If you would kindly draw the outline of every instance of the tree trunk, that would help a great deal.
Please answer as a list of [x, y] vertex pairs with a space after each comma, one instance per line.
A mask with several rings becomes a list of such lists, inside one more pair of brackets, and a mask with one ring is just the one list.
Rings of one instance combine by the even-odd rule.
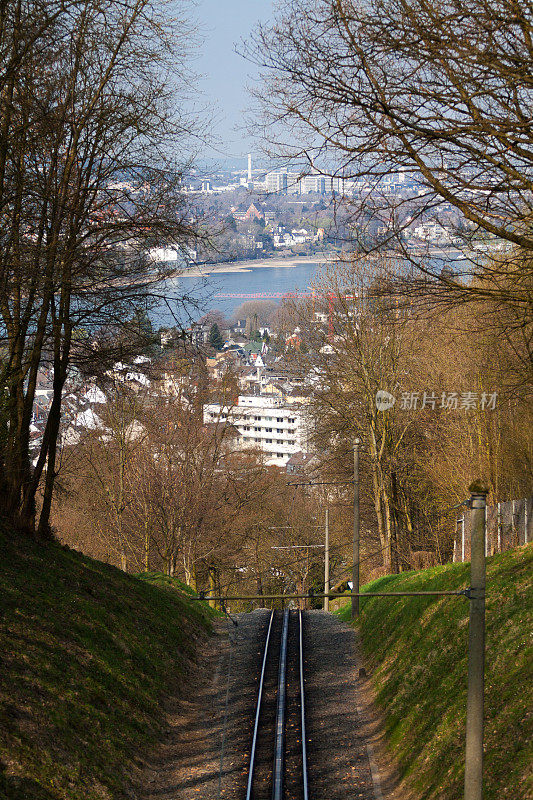
[[197, 591], [197, 579], [195, 567], [191, 560], [184, 557], [184, 567], [185, 581], [188, 586], [195, 591]]
[[144, 529], [145, 527], [144, 536], [144, 551], [143, 558], [144, 568], [146, 572], [148, 572], [149, 566], [150, 539], [150, 529], [148, 520], [145, 517], [145, 522]]
[[386, 542], [388, 546], [385, 551], [388, 553], [388, 567], [390, 572], [395, 573], [397, 572], [397, 567], [395, 563], [396, 555], [393, 538], [391, 522], [390, 503], [388, 496], [383, 487], [382, 492], [382, 499], [383, 523]]
[[217, 575], [217, 571], [216, 567], [211, 566], [208, 571], [209, 589], [209, 606], [212, 608], [216, 608], [216, 601], [213, 599], [216, 595]]
[[386, 527], [384, 525], [382, 498], [378, 471], [377, 466], [373, 459], [372, 464], [372, 476], [374, 500], [374, 504], [381, 550], [383, 566], [387, 572], [389, 572], [391, 563], [390, 558], [390, 541], [387, 535]]

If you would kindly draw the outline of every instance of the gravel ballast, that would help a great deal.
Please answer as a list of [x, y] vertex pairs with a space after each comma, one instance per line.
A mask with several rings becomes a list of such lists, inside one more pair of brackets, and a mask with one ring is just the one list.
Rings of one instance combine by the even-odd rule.
[[361, 734], [357, 710], [356, 686], [358, 673], [362, 664], [357, 662], [354, 631], [333, 616], [319, 611], [311, 611], [304, 615], [304, 659], [306, 678], [306, 697], [309, 781], [314, 797], [332, 800], [345, 800], [354, 798], [375, 799], [371, 770], [365, 739]]
[[[187, 696], [173, 699], [169, 704], [167, 738], [151, 759], [144, 786], [138, 795], [139, 800], [212, 800], [243, 800], [245, 792], [259, 674], [270, 611], [258, 610], [251, 613], [236, 615], [237, 627], [226, 621], [218, 621], [216, 634], [206, 641], [201, 650], [196, 670], [188, 676]], [[316, 800], [404, 800], [394, 789], [393, 773], [383, 761], [388, 756], [375, 740], [380, 721], [375, 719], [369, 695], [369, 682], [359, 679], [360, 661], [356, 632], [333, 615], [319, 611], [305, 612], [304, 631], [308, 757], [310, 796]], [[382, 780], [377, 764], [382, 768]]]

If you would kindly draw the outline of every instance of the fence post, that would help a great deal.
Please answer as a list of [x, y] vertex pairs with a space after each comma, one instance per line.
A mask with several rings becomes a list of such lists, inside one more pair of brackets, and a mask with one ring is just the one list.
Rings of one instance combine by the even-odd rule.
[[326, 507], [325, 514], [325, 551], [324, 574], [324, 600], [323, 607], [324, 611], [329, 611], [329, 599], [328, 595], [330, 587], [329, 566], [329, 509]]
[[461, 535], [462, 539], [461, 552], [461, 559], [462, 563], [464, 563], [465, 557], [465, 516], [463, 512], [463, 515], [461, 519]]
[[354, 442], [354, 493], [353, 506], [354, 512], [353, 551], [352, 585], [351, 608], [351, 619], [353, 620], [359, 616], [359, 601], [360, 553], [360, 522], [359, 489], [359, 440], [357, 437]]
[[471, 495], [470, 501], [471, 515], [471, 578], [468, 646], [468, 674], [464, 800], [482, 800], [483, 752], [483, 711], [484, 693], [485, 603], [486, 570], [485, 561], [485, 515], [487, 490], [481, 481], [475, 481], [469, 488]]
[[497, 507], [497, 543], [498, 553], [501, 553], [501, 504], [502, 503], [498, 502]]

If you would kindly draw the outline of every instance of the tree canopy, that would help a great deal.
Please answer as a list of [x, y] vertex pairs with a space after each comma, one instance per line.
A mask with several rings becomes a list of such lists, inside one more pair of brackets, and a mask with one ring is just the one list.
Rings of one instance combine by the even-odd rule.
[[221, 333], [217, 323], [215, 322], [211, 327], [209, 335], [209, 343], [215, 350], [220, 351], [224, 344], [224, 340]]

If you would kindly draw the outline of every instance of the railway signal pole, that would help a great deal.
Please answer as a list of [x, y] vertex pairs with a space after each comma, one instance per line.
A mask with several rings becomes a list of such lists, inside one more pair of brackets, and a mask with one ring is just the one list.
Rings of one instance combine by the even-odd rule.
[[352, 581], [351, 614], [352, 620], [359, 616], [359, 592], [360, 591], [359, 580], [360, 542], [359, 543], [360, 532], [359, 493], [359, 440], [357, 437], [354, 442], [354, 506], [353, 539], [353, 558]]
[[470, 502], [471, 514], [471, 586], [469, 592], [470, 605], [468, 649], [468, 677], [464, 800], [482, 800], [483, 746], [484, 665], [485, 643], [485, 598], [486, 576], [485, 551], [486, 498], [488, 491], [479, 480], [469, 487], [471, 494]]

